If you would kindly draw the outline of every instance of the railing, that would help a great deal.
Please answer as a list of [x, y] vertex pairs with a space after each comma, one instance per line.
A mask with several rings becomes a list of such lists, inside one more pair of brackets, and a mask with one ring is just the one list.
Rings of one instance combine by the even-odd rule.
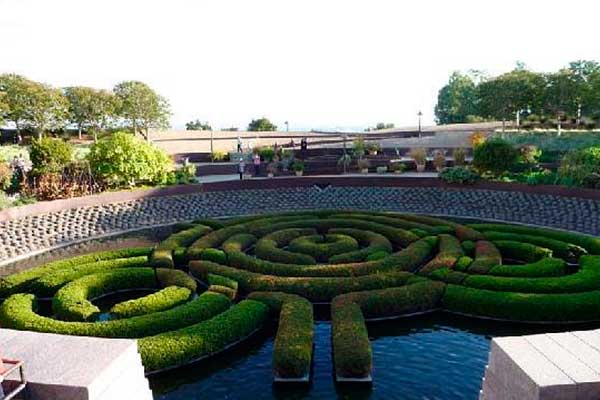
[[0, 392], [0, 399], [5, 400], [9, 400], [13, 399], [26, 388], [27, 382], [25, 377], [24, 368], [24, 364], [22, 361], [1, 358], [2, 364], [11, 364], [12, 366], [3, 370], [0, 374], [3, 382], [11, 373], [19, 369], [19, 376], [20, 380], [16, 387], [11, 387], [9, 392], [3, 395], [4, 397], [1, 396], [4, 391]]

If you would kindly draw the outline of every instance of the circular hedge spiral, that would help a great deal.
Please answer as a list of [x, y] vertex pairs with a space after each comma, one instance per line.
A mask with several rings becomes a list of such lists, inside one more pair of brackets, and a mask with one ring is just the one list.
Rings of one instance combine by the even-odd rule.
[[[273, 357], [275, 380], [308, 380], [312, 358], [313, 332], [313, 303], [331, 303], [332, 339], [337, 380], [370, 380], [372, 358], [365, 320], [399, 317], [440, 310], [478, 317], [527, 322], [560, 323], [600, 320], [600, 239], [592, 236], [542, 228], [491, 223], [462, 224], [431, 216], [357, 211], [317, 210], [295, 213], [274, 214], [218, 220], [203, 219], [176, 225], [175, 233], [154, 248], [139, 248], [89, 254], [51, 263], [0, 279], [0, 296], [5, 299], [0, 308], [0, 323], [7, 328], [90, 336], [137, 338], [144, 365], [148, 372], [159, 371], [194, 361], [226, 349], [260, 329], [272, 316], [279, 319]], [[152, 289], [151, 294], [113, 305], [106, 320], [98, 321], [101, 312], [93, 300], [121, 290]], [[47, 316], [36, 312], [39, 299], [51, 301], [52, 312]]]

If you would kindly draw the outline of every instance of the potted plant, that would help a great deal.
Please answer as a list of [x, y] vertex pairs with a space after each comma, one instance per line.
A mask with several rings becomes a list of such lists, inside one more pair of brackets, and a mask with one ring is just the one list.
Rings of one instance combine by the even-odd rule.
[[357, 160], [357, 167], [360, 172], [364, 174], [367, 174], [369, 171], [369, 161], [366, 159], [362, 159]]
[[464, 148], [459, 147], [459, 148], [454, 149], [453, 153], [454, 165], [455, 166], [461, 166], [465, 165], [466, 157], [466, 152]]
[[377, 155], [380, 150], [381, 152], [381, 146], [376, 142], [368, 142], [366, 145], [366, 149], [369, 155]]
[[292, 168], [297, 176], [302, 176], [305, 168], [304, 162], [302, 160], [298, 160], [298, 159], [294, 161], [292, 165]]
[[267, 175], [269, 178], [273, 178], [274, 176], [274, 174], [277, 168], [277, 166], [274, 162], [270, 162], [272, 163], [267, 164], [266, 171], [267, 171]]
[[390, 162], [388, 169], [392, 172], [397, 174], [401, 174], [405, 169], [405, 165], [403, 163], [399, 162]]
[[442, 150], [435, 150], [433, 154], [433, 163], [438, 173], [442, 171], [443, 167], [444, 169], [446, 165], [446, 159], [445, 152]]
[[427, 154], [425, 149], [423, 148], [414, 148], [410, 150], [409, 155], [414, 161], [416, 165], [417, 172], [421, 172], [425, 171], [427, 158]]
[[354, 157], [361, 159], [364, 155], [366, 149], [364, 139], [362, 136], [357, 136], [353, 141], [352, 154], [353, 152]]
[[343, 172], [347, 171], [351, 163], [352, 159], [351, 155], [345, 154], [340, 157], [337, 162], [338, 171]]

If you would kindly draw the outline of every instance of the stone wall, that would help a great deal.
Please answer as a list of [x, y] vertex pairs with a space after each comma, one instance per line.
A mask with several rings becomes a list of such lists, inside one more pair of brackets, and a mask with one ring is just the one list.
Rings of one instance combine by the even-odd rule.
[[6, 264], [18, 259], [53, 248], [77, 242], [138, 229], [189, 220], [200, 217], [216, 217], [319, 208], [347, 208], [409, 212], [499, 220], [552, 227], [600, 235], [600, 199], [571, 197], [513, 191], [432, 187], [329, 186], [297, 186], [284, 186], [277, 188], [203, 191], [173, 196], [140, 198], [128, 201], [67, 209], [0, 222], [0, 264]]

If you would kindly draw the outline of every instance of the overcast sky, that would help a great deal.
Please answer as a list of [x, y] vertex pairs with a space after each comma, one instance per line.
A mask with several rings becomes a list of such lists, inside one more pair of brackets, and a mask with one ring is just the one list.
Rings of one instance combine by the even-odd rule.
[[0, 0], [0, 72], [13, 72], [57, 86], [80, 85], [109, 88], [119, 81], [134, 79], [146, 82], [170, 101], [173, 110], [172, 125], [179, 128], [192, 119], [208, 120], [215, 128], [230, 126], [245, 127], [251, 118], [266, 116], [281, 127], [287, 119], [292, 129], [364, 127], [382, 121], [404, 126], [416, 124], [416, 112], [422, 108], [425, 123], [432, 123], [437, 92], [453, 70], [481, 69], [493, 74], [511, 70], [517, 60], [524, 61], [531, 69], [546, 71], [557, 69], [576, 59], [600, 59], [600, 43], [598, 31], [599, 2], [578, 0], [563, 1], [503, 0], [472, 1], [462, 0], [388, 0], [187, 0]]

